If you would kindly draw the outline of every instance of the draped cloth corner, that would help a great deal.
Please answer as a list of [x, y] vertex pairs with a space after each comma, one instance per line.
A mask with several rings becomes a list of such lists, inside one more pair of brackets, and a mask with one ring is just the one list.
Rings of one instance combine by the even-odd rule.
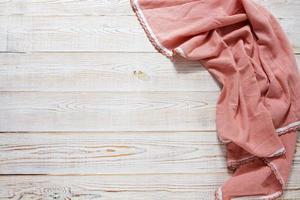
[[216, 120], [217, 134], [220, 141], [226, 144], [227, 154], [227, 166], [234, 171], [233, 175], [215, 191], [215, 198], [219, 200], [227, 200], [237, 197], [255, 197], [261, 199], [276, 199], [282, 195], [290, 174], [291, 166], [296, 148], [297, 131], [300, 127], [300, 77], [292, 47], [277, 20], [267, 10], [251, 0], [151, 0], [131, 0], [131, 5], [148, 38], [156, 49], [161, 53], [170, 58], [177, 56], [183, 57], [188, 60], [197, 61], [215, 77], [222, 87], [216, 106]]

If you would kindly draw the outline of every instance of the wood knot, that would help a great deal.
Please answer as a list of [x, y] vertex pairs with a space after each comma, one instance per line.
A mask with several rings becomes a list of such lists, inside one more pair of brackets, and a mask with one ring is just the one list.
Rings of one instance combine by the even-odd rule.
[[69, 187], [65, 187], [58, 186], [54, 187], [42, 188], [41, 190], [43, 198], [41, 199], [46, 200], [70, 200], [71, 198], [71, 189]]
[[138, 70], [134, 70], [136, 71], [133, 71], [134, 76], [141, 80], [142, 80], [146, 81], [150, 79], [149, 76], [148, 76], [143, 72]]

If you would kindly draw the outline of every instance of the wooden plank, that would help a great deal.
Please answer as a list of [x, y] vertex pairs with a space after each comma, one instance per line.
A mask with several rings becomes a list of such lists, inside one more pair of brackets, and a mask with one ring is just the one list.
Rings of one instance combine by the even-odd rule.
[[172, 131], [189, 130], [193, 131], [208, 130], [215, 130], [215, 106], [218, 96], [218, 92], [0, 92], [0, 131], [104, 131]]
[[67, 51], [78, 52], [93, 51], [109, 51], [118, 52], [122, 51], [137, 52], [156, 52], [146, 37], [137, 19], [133, 16], [124, 17], [102, 16], [48, 17], [7, 16], [0, 16], [0, 23], [7, 21], [8, 24], [5, 31], [2, 30], [4, 25], [0, 25], [0, 34], [6, 36], [7, 40], [7, 44], [5, 49], [0, 49], [1, 51], [10, 52], [32, 52], [36, 51], [40, 52]]
[[[218, 141], [216, 132], [160, 132], [70, 132], [66, 133], [62, 132], [12, 133], [4, 133], [0, 134], [1, 145], [0, 146], [0, 174], [46, 174], [50, 175], [83, 174], [125, 174], [186, 173], [227, 173], [225, 158], [226, 154], [225, 150], [225, 146]], [[300, 145], [298, 145], [293, 167], [298, 170], [300, 166]]]
[[1, 145], [0, 146], [0, 174], [98, 174], [143, 174], [166, 173], [195, 173], [210, 172], [214, 173], [223, 172], [227, 172], [225, 160], [224, 146], [219, 144], [217, 137], [215, 132], [72, 132], [66, 133], [60, 132], [50, 133], [46, 132], [40, 133], [4, 133], [0, 134]]
[[[65, 0], [56, 1], [48, 0], [9, 0], [11, 1], [4, 0], [0, 0], [0, 8], [1, 12], [0, 15], [15, 15], [38, 16], [78, 16], [87, 15], [98, 16], [107, 15], [112, 16], [133, 15], [133, 13], [128, 0], [109, 0], [84, 0], [86, 1], [78, 0], [71, 0], [73, 1]], [[297, 0], [255, 0], [259, 3], [270, 10], [275, 15], [280, 18], [296, 18], [300, 16], [299, 10], [300, 8], [300, 2]]]
[[[0, 55], [0, 91], [100, 91], [112, 91], [116, 92], [127, 91], [205, 91], [216, 92], [220, 90], [219, 86], [209, 73], [197, 62], [190, 62], [183, 59], [177, 59], [172, 62], [164, 56], [158, 53], [31, 53], [27, 54], [13, 53], [4, 53]], [[299, 62], [300, 60], [300, 55], [296, 55]]]
[[[227, 179], [228, 175], [220, 173], [205, 173], [201, 174], [166, 174], [136, 175], [124, 175], [84, 176], [0, 176], [0, 199], [10, 200], [23, 199], [29, 199], [36, 200], [43, 199], [48, 200], [57, 199], [62, 200], [66, 199], [79, 200], [85, 199], [106, 200], [122, 200], [126, 199], [143, 200], [187, 200], [203, 200], [214, 199], [214, 191]], [[299, 200], [300, 191], [299, 190], [298, 171], [293, 174], [283, 197], [282, 200]], [[237, 200], [242, 198], [234, 198]]]
[[78, 200], [86, 199], [117, 200], [131, 199], [138, 200], [187, 200], [202, 200], [213, 199], [214, 195], [214, 190], [218, 188], [216, 185], [223, 181], [224, 176], [219, 174], [174, 174], [162, 175], [155, 174], [151, 175], [116, 175], [94, 176], [0, 176], [0, 199], [12, 200], [19, 199], [30, 199], [35, 200], [42, 199], [53, 200], [55, 195], [59, 200], [67, 199]]
[[177, 59], [172, 62], [165, 57], [157, 53], [33, 53], [29, 54], [11, 53], [7, 54], [0, 54], [0, 90], [3, 91], [112, 91], [116, 92], [121, 91], [219, 91], [219, 86], [206, 70], [201, 66], [199, 62], [189, 62], [183, 59]]
[[32, 0], [11, 0], [9, 1], [5, 0], [1, 0], [0, 5], [1, 15], [15, 15], [38, 16], [75, 16], [90, 15], [95, 16], [110, 15], [114, 16], [125, 15], [133, 15], [129, 4], [129, 0], [71, 0], [61, 0], [57, 1], [49, 0], [38, 0], [40, 1]]
[[[38, 17], [20, 16], [0, 16], [0, 35], [4, 40], [0, 42], [0, 51], [7, 52], [64, 52], [68, 51], [73, 52], [148, 52], [157, 52], [148, 40], [137, 19], [133, 16], [55, 16], [51, 17], [47, 16]], [[284, 18], [280, 19], [284, 29], [293, 44], [296, 53], [300, 53], [300, 40], [298, 40], [300, 31], [299, 20], [296, 18]]]

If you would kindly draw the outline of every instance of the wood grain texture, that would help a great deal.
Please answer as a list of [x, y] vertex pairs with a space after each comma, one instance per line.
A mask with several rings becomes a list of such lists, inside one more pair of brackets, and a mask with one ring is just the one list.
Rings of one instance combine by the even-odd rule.
[[205, 69], [201, 66], [199, 62], [188, 62], [183, 59], [177, 59], [172, 62], [168, 59], [160, 54], [156, 53], [32, 53], [28, 54], [12, 53], [0, 54], [0, 90], [3, 91], [112, 91], [116, 92], [121, 91], [219, 91], [219, 87], [215, 81]]
[[[126, 199], [143, 200], [160, 200], [164, 199], [181, 200], [193, 199], [198, 200], [210, 200], [214, 199], [214, 192], [220, 184], [226, 180], [228, 175], [220, 173], [202, 173], [198, 174], [162, 174], [140, 175], [117, 175], [69, 176], [0, 176], [0, 199], [11, 200], [25, 200], [29, 199], [34, 200], [65, 200], [69, 199], [80, 200], [92, 199], [99, 200], [122, 200]], [[298, 177], [292, 176], [290, 182], [282, 199], [287, 200], [292, 200], [299, 199]]]
[[213, 199], [214, 191], [217, 187], [217, 185], [225, 179], [224, 176], [217, 176], [221, 174], [212, 174], [207, 173], [203, 174], [166, 174], [136, 175], [120, 175], [66, 176], [24, 176], [10, 177], [4, 176], [0, 177], [0, 191], [6, 191], [0, 193], [0, 199], [31, 199], [35, 200], [40, 199], [53, 200], [55, 195], [59, 200], [72, 199], [78, 200], [84, 199], [119, 200], [124, 199], [147, 200], [158, 200], [165, 199], [184, 200], [188, 199], [207, 200]]
[[[151, 45], [130, 8], [128, 0], [0, 0], [0, 174], [0, 200], [99, 200], [214, 200], [214, 190], [230, 176], [226, 168], [224, 145], [219, 143], [215, 130], [215, 107], [220, 88], [211, 75], [197, 62], [187, 62], [179, 58], [172, 62], [157, 52]], [[293, 45], [296, 54], [300, 54], [300, 23], [299, 19], [300, 0], [257, 0], [274, 14], [279, 20]], [[290, 179], [283, 200], [300, 200], [300, 144], [298, 140], [297, 150]]]
[[[135, 16], [23, 16], [15, 15], [13, 16], [0, 16], [0, 34], [3, 40], [0, 41], [0, 51], [5, 52], [157, 52], [148, 40]], [[300, 43], [299, 39], [300, 27], [297, 18], [281, 18], [280, 21], [293, 46], [296, 53], [300, 53]]]
[[[69, 133], [10, 133], [0, 134], [0, 139], [4, 144], [0, 146], [0, 171], [2, 175], [0, 179], [0, 199], [43, 199], [50, 200], [59, 199], [64, 200], [68, 198], [77, 199], [145, 199], [153, 200], [157, 199], [213, 199], [214, 190], [231, 176], [225, 168], [224, 149], [219, 143], [214, 132], [172, 132], [168, 133], [154, 132], [107, 132], [89, 133], [71, 132]], [[299, 191], [299, 145], [298, 145], [291, 176], [283, 199], [298, 199]], [[13, 177], [9, 174], [20, 174]]]
[[[220, 87], [211, 75], [201, 66], [199, 62], [190, 62], [183, 59], [176, 59], [172, 62], [164, 56], [158, 53], [27, 53], [4, 53], [0, 55], [0, 91], [39, 91], [43, 92], [50, 91], [80, 91], [84, 92], [93, 91], [114, 91], [116, 92], [131, 91], [190, 91], [215, 92], [220, 91]], [[297, 55], [298, 63], [300, 63], [300, 55]]]
[[[225, 158], [226, 154], [225, 150], [225, 146], [218, 141], [216, 132], [192, 132], [187, 132], [80, 132], [56, 133], [51, 132], [33, 133], [27, 133], [23, 132], [15, 133], [6, 133], [0, 134], [0, 139], [2, 143], [0, 146], [0, 170], [1, 174], [49, 174], [53, 175], [76, 174], [140, 174], [171, 173], [175, 174], [186, 173], [227, 173]], [[294, 162], [295, 171], [299, 170], [300, 162], [300, 147], [298, 144]]]
[[[12, 15], [35, 16], [126, 16], [133, 15], [130, 5], [128, 0], [62, 0], [57, 1], [51, 0], [38, 0], [40, 1], [32, 0], [0, 0], [0, 8], [1, 12], [0, 15]], [[298, 11], [300, 8], [300, 2], [296, 0], [254, 0], [265, 7], [270, 10], [273, 14], [279, 18], [296, 18], [300, 16], [300, 14]]]
[[215, 132], [80, 132], [58, 133], [21, 133], [8, 133], [0, 134], [0, 138], [2, 145], [0, 145], [0, 170], [1, 174], [105, 174], [144, 174], [167, 173], [197, 173], [212, 172], [210, 173], [226, 172], [225, 157], [224, 146], [219, 144], [217, 137]]
[[101, 52], [105, 51], [116, 52], [156, 52], [145, 35], [137, 20], [134, 16], [123, 16], [121, 17], [115, 16], [41, 16], [31, 17], [25, 16], [0, 16], [0, 30], [0, 34], [3, 34], [7, 38], [5, 42], [6, 46], [1, 44], [0, 47], [4, 47], [4, 49], [0, 49], [0, 51], [9, 52], [60, 52], [64, 51], [75, 52]]
[[3, 131], [157, 131], [178, 131], [182, 130], [189, 131], [215, 130], [215, 106], [218, 96], [218, 92], [0, 92], [0, 130]]

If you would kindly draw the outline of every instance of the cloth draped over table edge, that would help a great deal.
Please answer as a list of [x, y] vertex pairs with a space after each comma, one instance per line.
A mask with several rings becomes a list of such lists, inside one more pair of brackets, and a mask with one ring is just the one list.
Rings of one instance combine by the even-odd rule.
[[[141, 9], [139, 4], [139, 0], [130, 0], [131, 6], [136, 16], [147, 36], [147, 37], [156, 50], [170, 59], [174, 59], [174, 56], [178, 55], [184, 58], [187, 58], [186, 54], [181, 47], [177, 47], [173, 49], [168, 48], [161, 44], [161, 43], [152, 29], [143, 13], [142, 9]], [[276, 164], [272, 163], [272, 161], [267, 158], [263, 158], [263, 161], [270, 167], [274, 174], [276, 178], [280, 183], [282, 187], [282, 191], [278, 191], [274, 193], [268, 195], [256, 196], [252, 196], [259, 199], [275, 199], [283, 195], [283, 191], [286, 183], [285, 183], [278, 170]], [[279, 136], [281, 136], [287, 133], [293, 132], [297, 132], [300, 128], [300, 119], [293, 122], [285, 125], [285, 126], [277, 128], [276, 131]], [[258, 157], [251, 155], [242, 158], [238, 160], [227, 160], [227, 167], [230, 169], [235, 169], [241, 165], [247, 163], [251, 162]], [[215, 191], [215, 198], [218, 200], [223, 200], [222, 191], [222, 185]], [[285, 153], [285, 148], [281, 148], [269, 157], [271, 158]], [[230, 141], [223, 141], [219, 138], [221, 142], [225, 143], [230, 143]], [[246, 197], [251, 197], [250, 195]], [[201, 62], [201, 60], [198, 61]]]

